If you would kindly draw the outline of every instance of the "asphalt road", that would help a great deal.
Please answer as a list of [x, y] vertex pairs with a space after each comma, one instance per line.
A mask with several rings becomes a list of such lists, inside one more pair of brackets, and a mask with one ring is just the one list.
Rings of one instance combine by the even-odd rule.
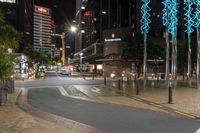
[[48, 72], [46, 78], [45, 76], [45, 80], [41, 79], [40, 80], [28, 81], [20, 81], [16, 82], [15, 86], [16, 85], [18, 87], [33, 87], [50, 86], [56, 86], [73, 85], [83, 85], [81, 84], [90, 85], [103, 84], [103, 81], [101, 80], [84, 80], [83, 78], [73, 77], [69, 77], [65, 75], [61, 75], [57, 73], [53, 72]]
[[[79, 84], [79, 85], [84, 84], [84, 85], [88, 84], [102, 84], [102, 81], [86, 81], [82, 79], [77, 78], [73, 78], [61, 77], [58, 75], [52, 75], [53, 76], [47, 77], [44, 81], [24, 82], [16, 84], [19, 86], [33, 87], [29, 89], [28, 99], [31, 104], [36, 107], [42, 110], [74, 120], [79, 122], [99, 128], [107, 131], [113, 133], [195, 133], [200, 127], [200, 122], [192, 120], [181, 118], [174, 117], [172, 116], [159, 113], [128, 108], [129, 107], [121, 107], [107, 104], [103, 104], [86, 101], [81, 100], [68, 97], [62, 96], [60, 92], [57, 88], [52, 86], [65, 86], [65, 90], [68, 85]], [[50, 87], [44, 87], [48, 85]]]

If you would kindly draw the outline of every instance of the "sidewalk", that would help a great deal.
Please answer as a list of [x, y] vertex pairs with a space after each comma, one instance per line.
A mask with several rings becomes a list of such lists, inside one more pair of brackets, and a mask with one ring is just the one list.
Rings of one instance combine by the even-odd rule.
[[19, 94], [20, 90], [21, 89], [16, 89], [14, 94], [9, 94], [8, 96], [8, 100], [5, 106], [0, 106], [0, 132], [5, 133], [15, 133], [19, 132], [40, 133], [59, 132], [67, 131], [67, 129], [58, 125], [55, 125], [55, 124], [44, 120], [36, 117], [34, 117], [21, 110], [16, 104], [17, 95]]
[[200, 117], [200, 89], [195, 88], [194, 85], [192, 87], [182, 86], [178, 85], [177, 87], [172, 90], [172, 96], [173, 100], [172, 104], [168, 104], [168, 88], [162, 84], [158, 85], [156, 85], [156, 82], [158, 81], [151, 81], [151, 84], [147, 84], [147, 87], [144, 89], [142, 89], [142, 85], [139, 86], [139, 91], [140, 89], [139, 95], [136, 95], [135, 84], [133, 83], [127, 85], [127, 83], [122, 84], [121, 86], [121, 90], [118, 90], [117, 87], [117, 82], [115, 82], [109, 86], [108, 84], [107, 88], [109, 89], [110, 87], [113, 88], [119, 92], [120, 92], [129, 96], [132, 96], [136, 98], [139, 98], [140, 100], [149, 101], [149, 103], [155, 104], [159, 106], [161, 105], [162, 106], [173, 109], [174, 110], [194, 116], [199, 119]]
[[200, 118], [200, 91], [199, 89], [191, 88], [184, 88], [178, 87], [174, 89], [173, 90], [173, 96], [172, 94], [173, 99], [173, 103], [171, 104], [169, 104], [167, 103], [168, 99], [168, 91], [167, 89], [152, 91], [154, 90], [148, 90], [141, 93], [142, 94], [138, 96], [141, 98], [146, 99], [153, 102], [169, 107], [176, 110], [190, 114]]

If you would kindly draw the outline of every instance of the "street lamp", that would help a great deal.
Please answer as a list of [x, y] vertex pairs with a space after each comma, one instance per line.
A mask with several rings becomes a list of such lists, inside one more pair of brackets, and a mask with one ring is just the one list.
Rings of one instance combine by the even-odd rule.
[[63, 32], [61, 36], [62, 42], [62, 60], [64, 66], [65, 64], [65, 33]]
[[78, 54], [80, 55], [80, 72], [82, 72], [82, 59], [83, 53]]
[[77, 31], [77, 27], [75, 26], [71, 26], [70, 29], [71, 32], [74, 33]]
[[[62, 41], [62, 58], [63, 64], [64, 66], [66, 61], [65, 58], [65, 47], [66, 49], [65, 44], [65, 32], [63, 32], [61, 36], [60, 34]], [[75, 33], [77, 31], [77, 27], [75, 26], [70, 26], [70, 31], [71, 33]]]

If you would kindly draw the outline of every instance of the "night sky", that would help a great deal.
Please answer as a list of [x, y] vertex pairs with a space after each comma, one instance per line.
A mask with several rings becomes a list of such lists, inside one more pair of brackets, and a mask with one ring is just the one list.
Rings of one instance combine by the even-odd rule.
[[71, 22], [75, 17], [75, 9], [76, 5], [75, 4], [75, 0], [35, 0], [35, 4], [38, 5], [39, 5], [53, 9], [52, 10], [52, 16], [56, 23], [56, 25], [61, 25], [65, 23]]

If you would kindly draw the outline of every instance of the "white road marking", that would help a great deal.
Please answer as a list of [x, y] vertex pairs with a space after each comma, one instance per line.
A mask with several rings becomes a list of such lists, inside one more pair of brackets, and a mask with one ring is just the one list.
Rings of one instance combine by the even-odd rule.
[[26, 87], [31, 89], [32, 88], [54, 88], [59, 86], [45, 86], [35, 87], [31, 86], [33, 87]]
[[200, 128], [195, 132], [196, 133], [200, 133]]
[[57, 72], [56, 75], [59, 79], [63, 80], [63, 78], [62, 78], [59, 76], [58, 76]]
[[27, 87], [31, 89], [32, 88], [56, 88], [54, 87], [58, 88], [58, 89], [61, 93], [63, 96], [69, 96], [69, 95], [65, 89], [61, 86], [43, 86], [39, 87]]
[[96, 87], [94, 87], [90, 90], [97, 93], [100, 93], [100, 89]]
[[66, 91], [62, 86], [57, 86], [58, 90], [60, 91], [63, 96], [69, 96], [69, 95]]

